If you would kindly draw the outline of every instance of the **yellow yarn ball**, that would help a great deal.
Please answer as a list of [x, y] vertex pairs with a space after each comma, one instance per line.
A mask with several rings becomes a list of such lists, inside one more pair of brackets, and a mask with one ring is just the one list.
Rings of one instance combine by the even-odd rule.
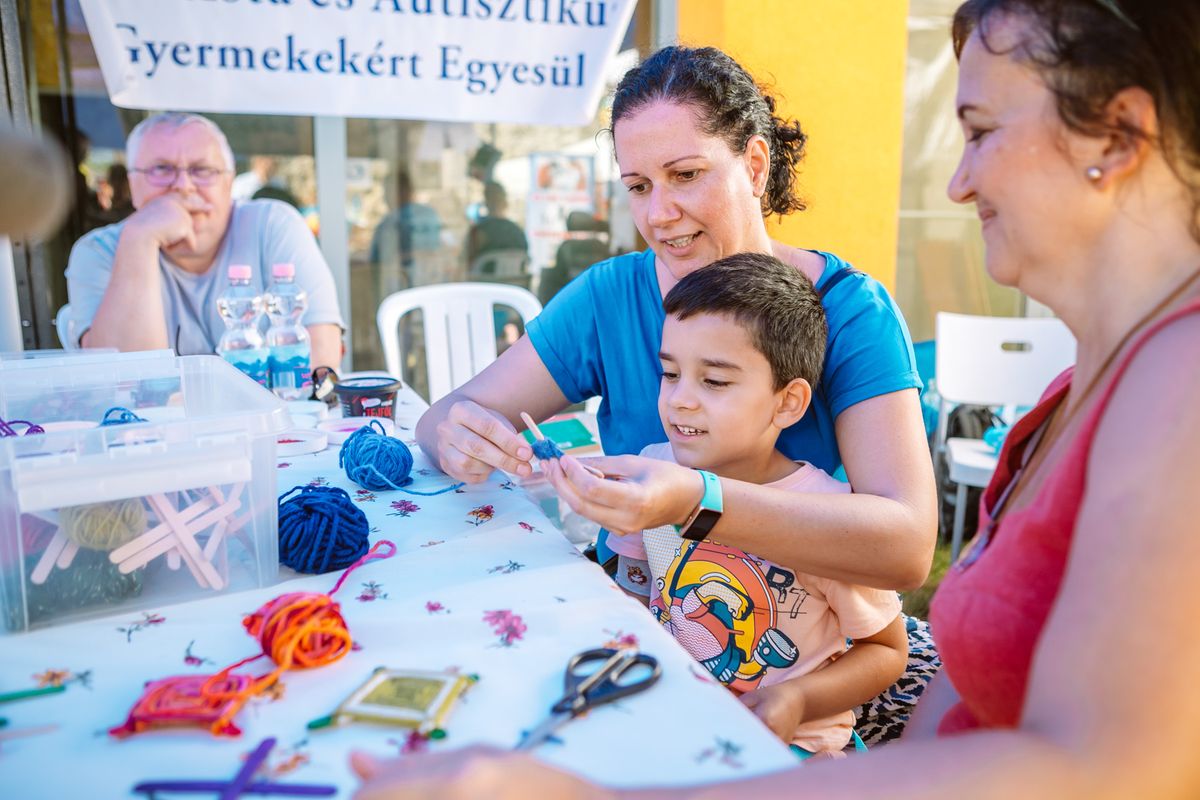
[[59, 510], [60, 529], [68, 539], [80, 547], [100, 551], [111, 551], [133, 540], [147, 529], [147, 515], [140, 498], [69, 507]]

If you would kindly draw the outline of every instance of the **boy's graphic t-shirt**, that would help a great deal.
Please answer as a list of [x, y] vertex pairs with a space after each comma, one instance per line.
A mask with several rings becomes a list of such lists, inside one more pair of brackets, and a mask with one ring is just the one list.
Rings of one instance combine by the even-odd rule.
[[[806, 674], [824, 667], [847, 649], [846, 640], [874, 635], [888, 625], [901, 611], [897, 593], [807, 575], [710, 539], [696, 543], [683, 538], [669, 525], [622, 537], [610, 536], [610, 545], [621, 555], [619, 583], [637, 593], [649, 595], [652, 614], [715, 678], [738, 694]], [[855, 720], [851, 710], [828, 718], [806, 722], [798, 728], [791, 742], [809, 751], [839, 750], [847, 744]], [[796, 492], [845, 493], [851, 488], [811, 465], [803, 464], [793, 473], [769, 486]], [[643, 456], [674, 461], [668, 443], [646, 446]]]

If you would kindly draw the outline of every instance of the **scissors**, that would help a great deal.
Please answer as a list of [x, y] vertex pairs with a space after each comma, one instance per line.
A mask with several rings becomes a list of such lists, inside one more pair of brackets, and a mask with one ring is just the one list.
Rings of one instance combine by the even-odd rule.
[[[568, 661], [564, 679], [565, 694], [552, 707], [550, 716], [537, 727], [524, 735], [515, 749], [521, 751], [533, 749], [547, 740], [560, 728], [574, 718], [593, 708], [649, 689], [662, 676], [658, 660], [633, 648], [599, 648], [578, 653]], [[631, 680], [623, 680], [631, 669], [639, 666], [649, 668], [649, 673], [636, 676]]]

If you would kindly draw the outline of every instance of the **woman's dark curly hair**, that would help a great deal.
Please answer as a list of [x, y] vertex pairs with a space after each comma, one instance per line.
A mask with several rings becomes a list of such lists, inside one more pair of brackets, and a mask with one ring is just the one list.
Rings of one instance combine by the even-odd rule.
[[611, 134], [620, 120], [653, 102], [664, 100], [689, 106], [695, 110], [702, 132], [724, 140], [734, 153], [743, 153], [751, 136], [760, 135], [766, 140], [770, 153], [770, 165], [762, 205], [763, 215], [777, 214], [781, 216], [807, 207], [798, 195], [797, 172], [807, 138], [797, 121], [782, 119], [775, 115], [776, 100], [757, 84], [747, 71], [729, 56], [718, 49], [671, 46], [659, 50], [625, 74], [616, 89], [613, 100]]
[[[1157, 144], [1175, 175], [1189, 187], [1193, 200], [1192, 236], [1200, 241], [1200, 3], [1195, 0], [968, 0], [955, 12], [952, 30], [955, 53], [960, 56], [970, 36], [977, 31], [988, 52], [1001, 54], [988, 35], [991, 24], [1009, 15], [1031, 22], [1030, 33], [1007, 51], [1036, 70], [1056, 98], [1057, 113], [1067, 128], [1083, 135], [1098, 136], [1117, 134]], [[1142, 88], [1153, 98], [1161, 132], [1157, 140], [1148, 132], [1128, 124], [1114, 125], [1105, 119], [1108, 104], [1119, 91], [1132, 87]]]

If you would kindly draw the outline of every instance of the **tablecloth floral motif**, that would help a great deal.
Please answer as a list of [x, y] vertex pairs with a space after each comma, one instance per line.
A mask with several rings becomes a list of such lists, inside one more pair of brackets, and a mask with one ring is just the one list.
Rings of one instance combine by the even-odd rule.
[[[509, 748], [542, 720], [562, 691], [562, 673], [571, 654], [599, 646], [637, 646], [659, 658], [664, 675], [652, 691], [577, 719], [564, 729], [561, 745], [540, 748], [539, 757], [599, 780], [624, 784], [687, 783], [725, 778], [733, 768], [752, 775], [793, 765], [794, 757], [726, 690], [694, 672], [694, 663], [638, 604], [628, 598], [553, 527], [511, 477], [500, 474], [450, 493], [418, 498], [396, 491], [368, 491], [350, 481], [338, 466], [336, 449], [288, 458], [278, 465], [279, 491], [298, 485], [342, 487], [368, 517], [372, 542], [384, 537], [396, 543], [397, 557], [365, 565], [337, 599], [356, 644], [339, 662], [317, 669], [294, 671], [240, 711], [241, 739], [218, 740], [201, 731], [150, 732], [117, 743], [101, 732], [122, 721], [148, 681], [190, 670], [200, 672], [247, 657], [256, 645], [239, 624], [248, 612], [283, 592], [327, 592], [331, 576], [300, 576], [282, 569], [283, 585], [7, 637], [0, 644], [0, 689], [26, 687], [31, 680], [71, 684], [65, 693], [5, 708], [12, 728], [58, 721], [57, 733], [6, 742], [0, 753], [0, 783], [8, 797], [124, 796], [135, 782], [164, 774], [181, 779], [208, 779], [229, 774], [229, 766], [265, 735], [281, 741], [268, 763], [271, 776], [301, 772], [304, 782], [337, 784], [346, 796], [357, 785], [346, 756], [356, 747], [382, 756], [482, 742]], [[483, 679], [449, 717], [446, 739], [433, 741], [382, 726], [355, 724], [306, 736], [305, 723], [334, 709], [378, 666], [430, 670], [462, 669]], [[447, 480], [414, 449], [414, 476], [420, 489], [445, 487]], [[414, 399], [399, 406], [410, 429], [422, 407]], [[64, 669], [86, 654], [88, 670]], [[71, 769], [61, 769], [63, 753], [70, 753]]]

